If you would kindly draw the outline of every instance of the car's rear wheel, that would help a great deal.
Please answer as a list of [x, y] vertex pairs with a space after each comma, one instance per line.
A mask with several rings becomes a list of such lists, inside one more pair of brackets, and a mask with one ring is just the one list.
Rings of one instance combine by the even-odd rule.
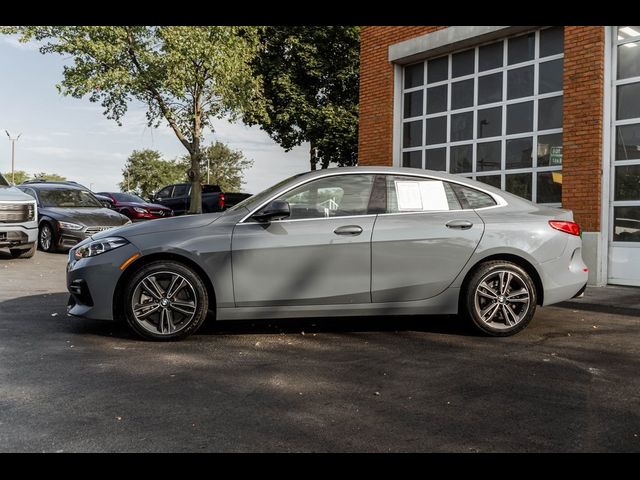
[[464, 300], [465, 313], [475, 327], [485, 334], [493, 336], [509, 336], [517, 333], [526, 327], [534, 316], [537, 302], [537, 294], [535, 285], [530, 275], [522, 268], [514, 263], [506, 261], [489, 261], [480, 265], [470, 278], [465, 291]]
[[22, 248], [10, 249], [10, 251], [12, 258], [30, 258], [34, 256], [36, 249], [36, 242], [28, 244], [28, 248]]
[[138, 335], [150, 340], [177, 340], [195, 333], [205, 320], [208, 308], [208, 298], [206, 286], [198, 274], [192, 269], [183, 264], [173, 261], [155, 261], [144, 266], [131, 277], [125, 286], [125, 317], [128, 324]]
[[53, 253], [56, 251], [56, 245], [57, 239], [55, 233], [49, 223], [44, 222], [39, 229], [39, 235], [38, 239], [39, 245], [42, 250], [46, 252]]

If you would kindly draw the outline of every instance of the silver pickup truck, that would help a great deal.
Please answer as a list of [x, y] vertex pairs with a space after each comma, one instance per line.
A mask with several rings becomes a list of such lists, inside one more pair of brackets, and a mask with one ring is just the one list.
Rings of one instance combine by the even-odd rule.
[[35, 255], [38, 232], [37, 209], [35, 200], [30, 196], [15, 188], [0, 174], [0, 248], [8, 248], [13, 258], [29, 258]]

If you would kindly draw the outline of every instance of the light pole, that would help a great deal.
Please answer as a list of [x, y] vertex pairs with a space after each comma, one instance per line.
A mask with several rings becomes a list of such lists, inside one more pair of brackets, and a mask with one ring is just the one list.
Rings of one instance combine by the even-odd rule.
[[10, 133], [5, 128], [5, 132], [9, 138], [12, 143], [12, 182], [15, 186], [15, 142], [19, 139], [22, 134], [21, 132], [16, 138], [11, 137]]

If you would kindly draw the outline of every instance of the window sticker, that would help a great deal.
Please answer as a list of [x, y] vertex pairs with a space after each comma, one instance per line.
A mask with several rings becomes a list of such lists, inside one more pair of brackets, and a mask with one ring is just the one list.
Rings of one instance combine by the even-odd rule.
[[432, 211], [449, 210], [449, 206], [443, 182], [439, 181], [394, 181], [397, 199], [398, 211], [402, 212], [411, 211]]
[[397, 198], [398, 208], [399, 211], [422, 211], [422, 200], [419, 182], [409, 181], [395, 181], [395, 186]]
[[420, 182], [419, 181], [423, 207], [423, 210], [449, 210], [449, 206], [443, 182], [439, 181], [424, 181]]

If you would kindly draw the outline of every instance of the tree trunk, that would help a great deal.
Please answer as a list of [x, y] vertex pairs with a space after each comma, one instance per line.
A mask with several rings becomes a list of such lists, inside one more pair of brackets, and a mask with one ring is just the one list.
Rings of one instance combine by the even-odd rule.
[[188, 211], [189, 214], [202, 214], [202, 192], [200, 179], [201, 179], [200, 162], [202, 154], [199, 148], [193, 150], [190, 155], [191, 159], [191, 165], [190, 176], [191, 184], [190, 205]]
[[310, 163], [311, 171], [315, 171], [317, 169], [317, 165], [318, 159], [317, 159], [314, 145], [311, 142], [310, 147]]

